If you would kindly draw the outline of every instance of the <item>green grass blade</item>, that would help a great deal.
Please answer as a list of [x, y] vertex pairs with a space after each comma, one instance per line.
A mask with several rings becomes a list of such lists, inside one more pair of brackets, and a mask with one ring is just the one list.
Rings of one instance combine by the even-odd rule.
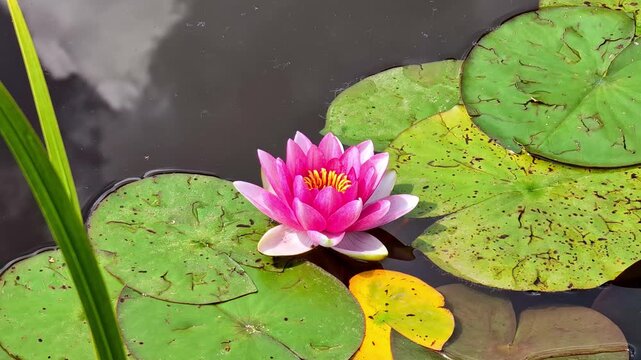
[[17, 0], [7, 0], [8, 5], [26, 68], [46, 146], [50, 161], [61, 180], [72, 203], [77, 209], [77, 216], [82, 217], [71, 170], [53, 106], [48, 89], [35, 47], [25, 20]]
[[111, 301], [109, 300], [105, 284], [81, 219], [77, 215], [77, 210], [69, 198], [58, 175], [49, 160], [41, 141], [20, 109], [2, 83], [0, 83], [0, 133], [6, 142], [27, 181], [42, 212], [52, 234], [63, 254], [80, 298], [92, 333], [97, 353], [100, 359], [125, 359], [124, 349]]

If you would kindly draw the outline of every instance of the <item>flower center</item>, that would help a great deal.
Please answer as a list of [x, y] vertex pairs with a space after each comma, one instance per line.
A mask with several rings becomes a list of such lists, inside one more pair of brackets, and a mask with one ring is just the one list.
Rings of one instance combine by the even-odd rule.
[[306, 184], [309, 190], [316, 189], [321, 190], [328, 186], [335, 188], [339, 192], [343, 193], [351, 186], [351, 182], [343, 172], [339, 174], [332, 170], [328, 172], [324, 167], [319, 170], [309, 170], [307, 176], [303, 178], [304, 183]]

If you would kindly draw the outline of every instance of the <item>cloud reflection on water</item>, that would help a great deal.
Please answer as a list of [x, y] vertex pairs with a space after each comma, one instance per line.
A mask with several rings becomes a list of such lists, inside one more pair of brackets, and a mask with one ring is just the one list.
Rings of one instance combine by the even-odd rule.
[[52, 1], [22, 0], [21, 4], [31, 30], [41, 61], [51, 77], [57, 80], [62, 80], [76, 75], [86, 80], [113, 110], [132, 109], [150, 81], [150, 66], [152, 56], [159, 43], [186, 14], [186, 5], [175, 0], [142, 0], [132, 1], [118, 0], [102, 1], [74, 0]]

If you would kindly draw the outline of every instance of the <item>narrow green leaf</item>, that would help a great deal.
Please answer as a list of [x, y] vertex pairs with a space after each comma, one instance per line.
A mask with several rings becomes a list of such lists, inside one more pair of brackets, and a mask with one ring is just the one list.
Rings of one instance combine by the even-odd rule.
[[81, 301], [92, 332], [97, 353], [100, 359], [125, 359], [124, 349], [110, 300], [101, 274], [83, 224], [73, 204], [65, 191], [60, 179], [49, 160], [41, 141], [20, 109], [2, 83], [0, 83], [0, 132], [22, 171], [42, 212], [52, 234], [64, 256]]
[[74, 206], [78, 217], [81, 218], [81, 213], [74, 182], [64, 145], [51, 99], [37, 53], [25, 20], [17, 0], [7, 0], [8, 5], [24, 61], [40, 123], [49, 158], [54, 169], [60, 178], [68, 196]]

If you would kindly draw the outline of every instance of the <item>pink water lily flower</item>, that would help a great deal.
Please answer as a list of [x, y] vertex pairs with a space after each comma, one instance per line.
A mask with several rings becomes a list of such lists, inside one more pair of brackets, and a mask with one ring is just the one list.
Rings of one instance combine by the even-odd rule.
[[319, 246], [328, 247], [352, 257], [365, 260], [381, 260], [388, 255], [387, 249], [378, 239], [365, 231], [385, 224], [397, 219], [412, 210], [418, 204], [418, 197], [411, 195], [390, 195], [396, 180], [396, 172], [386, 170], [389, 158], [387, 153], [374, 154], [373, 144], [370, 140], [344, 150], [339, 140], [331, 133], [327, 134], [316, 147], [304, 134], [297, 132], [293, 141], [288, 139], [286, 160], [275, 158], [266, 152], [257, 150], [262, 170], [263, 187], [240, 181], [234, 182], [235, 188], [263, 213], [280, 224], [266, 232], [258, 244], [258, 250], [267, 256], [285, 256], [301, 254]]

